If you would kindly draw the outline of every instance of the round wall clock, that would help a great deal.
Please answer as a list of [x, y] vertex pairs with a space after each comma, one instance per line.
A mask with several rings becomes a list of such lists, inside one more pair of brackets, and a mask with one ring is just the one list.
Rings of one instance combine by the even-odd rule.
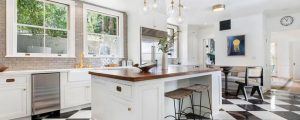
[[287, 16], [283, 17], [280, 21], [281, 25], [286, 26], [292, 25], [294, 21], [294, 18], [291, 16]]

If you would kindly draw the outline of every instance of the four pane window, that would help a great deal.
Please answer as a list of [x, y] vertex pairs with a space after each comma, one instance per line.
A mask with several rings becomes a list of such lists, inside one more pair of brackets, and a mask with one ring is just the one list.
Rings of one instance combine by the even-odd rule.
[[117, 16], [110, 15], [99, 12], [88, 10], [87, 13], [87, 17], [86, 21], [87, 25], [86, 24], [87, 29], [86, 42], [87, 50], [87, 54], [91, 56], [106, 56], [115, 57], [119, 55], [120, 54], [119, 52], [121, 48], [119, 47], [121, 43], [120, 44], [119, 33], [119, 17]]
[[68, 42], [69, 37], [68, 28], [69, 6], [64, 4], [53, 2], [48, 1], [30, 0], [17, 0], [17, 53], [36, 53], [59, 54], [68, 54]]

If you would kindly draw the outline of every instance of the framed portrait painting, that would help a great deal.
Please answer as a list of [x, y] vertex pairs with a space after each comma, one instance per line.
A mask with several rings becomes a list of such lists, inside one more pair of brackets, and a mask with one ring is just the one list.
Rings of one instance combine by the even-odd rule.
[[245, 56], [245, 35], [240, 35], [238, 36], [231, 36], [227, 37], [228, 45], [227, 44], [228, 53], [227, 51], [229, 57], [230, 56]]

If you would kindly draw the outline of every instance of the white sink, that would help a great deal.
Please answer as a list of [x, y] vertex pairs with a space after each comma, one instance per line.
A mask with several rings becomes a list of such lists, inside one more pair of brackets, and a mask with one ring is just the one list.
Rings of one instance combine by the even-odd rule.
[[91, 79], [91, 75], [87, 72], [91, 71], [100, 70], [115, 70], [124, 69], [127, 67], [103, 67], [101, 68], [90, 68], [74, 69], [70, 70], [68, 74], [69, 79], [67, 80], [72, 81], [90, 81]]
[[68, 81], [73, 81], [71, 82], [76, 81], [89, 81], [91, 80], [91, 76], [88, 72], [93, 69], [73, 69], [75, 70], [70, 70], [68, 73]]

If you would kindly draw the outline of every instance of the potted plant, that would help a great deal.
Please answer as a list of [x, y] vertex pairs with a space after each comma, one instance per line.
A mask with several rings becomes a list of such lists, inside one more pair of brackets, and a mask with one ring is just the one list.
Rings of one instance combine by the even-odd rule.
[[162, 69], [167, 69], [168, 67], [168, 54], [173, 48], [175, 39], [175, 35], [178, 33], [174, 33], [173, 35], [169, 35], [166, 37], [164, 37], [160, 38], [158, 45], [160, 51], [161, 50], [163, 52], [162, 61]]

